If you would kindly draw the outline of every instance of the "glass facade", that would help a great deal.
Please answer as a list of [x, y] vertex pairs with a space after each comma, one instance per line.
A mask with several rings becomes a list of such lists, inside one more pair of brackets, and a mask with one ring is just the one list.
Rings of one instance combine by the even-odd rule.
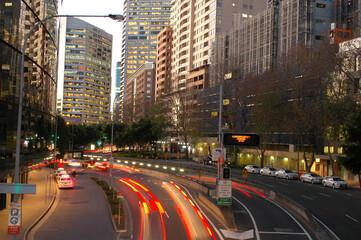
[[[40, 156], [47, 155], [52, 147], [51, 136], [54, 131], [55, 93], [56, 83], [55, 79], [56, 47], [56, 20], [49, 20], [41, 27], [35, 29], [26, 42], [24, 72], [23, 105], [21, 135], [21, 153], [20, 164], [22, 173], [26, 172], [28, 162], [40, 161]], [[47, 16], [57, 14], [57, 1], [44, 0], [24, 1], [12, 1], [8, 0], [0, 4], [0, 123], [0, 181], [12, 179], [15, 159], [18, 111], [21, 55], [22, 44], [26, 35], [36, 22]], [[23, 182], [23, 173], [20, 178]]]

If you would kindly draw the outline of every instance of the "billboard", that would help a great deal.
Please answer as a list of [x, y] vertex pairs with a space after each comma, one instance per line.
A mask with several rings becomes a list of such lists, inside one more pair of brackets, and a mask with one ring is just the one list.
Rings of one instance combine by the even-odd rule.
[[260, 136], [256, 134], [252, 134], [236, 133], [224, 133], [223, 139], [223, 143], [224, 145], [241, 146], [250, 147], [254, 146], [258, 146], [260, 141]]

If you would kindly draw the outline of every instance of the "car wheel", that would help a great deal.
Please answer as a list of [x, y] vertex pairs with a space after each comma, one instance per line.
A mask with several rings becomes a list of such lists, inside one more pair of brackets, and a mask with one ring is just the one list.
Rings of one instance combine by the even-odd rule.
[[289, 180], [289, 176], [287, 174], [286, 179]]
[[322, 183], [324, 187], [326, 187], [326, 183], [324, 182]]
[[335, 189], [335, 184], [332, 184], [332, 188]]
[[269, 177], [273, 176], [271, 175], [273, 174], [269, 173]]
[[304, 182], [304, 179], [303, 178], [299, 179], [302, 181], [300, 182]]
[[252, 173], [254, 173], [254, 170], [252, 170]]
[[311, 183], [314, 184], [314, 180], [311, 180]]

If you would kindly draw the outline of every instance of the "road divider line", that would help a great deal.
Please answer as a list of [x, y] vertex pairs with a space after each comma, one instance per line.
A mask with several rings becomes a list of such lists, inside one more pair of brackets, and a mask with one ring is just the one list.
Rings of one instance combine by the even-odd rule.
[[323, 222], [313, 215], [311, 216], [316, 220], [324, 227], [338, 240], [340, 240], [340, 239], [331, 229], [326, 226]]
[[347, 214], [345, 214], [345, 216], [351, 219], [356, 222], [358, 222], [358, 220], [356, 220], [356, 219], [352, 217]]
[[208, 222], [213, 228], [217, 233], [220, 239], [220, 240], [224, 240], [224, 239], [221, 233], [216, 227], [213, 223], [204, 212], [200, 207], [193, 197], [190, 193], [187, 188], [179, 184], [183, 189], [185, 189], [188, 194], [188, 195], [196, 206], [207, 220]]
[[244, 207], [250, 216], [251, 219], [253, 223], [256, 237], [257, 240], [261, 240], [260, 239], [258, 228], [255, 220], [251, 212], [250, 211], [243, 203], [233, 196], [232, 198]]
[[307, 236], [309, 240], [312, 240], [311, 236], [309, 234], [306, 230], [299, 222], [300, 221], [297, 221], [295, 217], [294, 217], [285, 209], [278, 204], [268, 199], [266, 199], [277, 206], [281, 209], [288, 215], [293, 219], [293, 221], [297, 223], [297, 224], [302, 230], [306, 235]]
[[314, 199], [311, 198], [306, 196], [302, 195], [302, 197], [313, 201]]
[[332, 198], [331, 197], [333, 196], [327, 194], [321, 193], [318, 194], [328, 197]]
[[273, 234], [288, 235], [306, 235], [306, 233], [302, 233], [290, 232], [269, 232], [261, 231], [258, 233], [263, 234]]

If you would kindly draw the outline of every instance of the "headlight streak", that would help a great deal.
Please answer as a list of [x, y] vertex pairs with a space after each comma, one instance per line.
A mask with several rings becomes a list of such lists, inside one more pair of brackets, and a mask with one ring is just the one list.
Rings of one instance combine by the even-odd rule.
[[[202, 222], [204, 226], [207, 230], [208, 234], [215, 240], [216, 240], [215, 236], [210, 227], [208, 223], [205, 218], [204, 218], [202, 214], [196, 206], [191, 205], [194, 210], [197, 214]], [[182, 193], [182, 195], [187, 199], [188, 203], [190, 199], [189, 198], [185, 193], [184, 191], [180, 189], [180, 187], [173, 182], [171, 180], [170, 184], [177, 188], [180, 193]]]
[[252, 197], [247, 193], [239, 188], [235, 186], [232, 187], [234, 188], [241, 192], [250, 198]]

